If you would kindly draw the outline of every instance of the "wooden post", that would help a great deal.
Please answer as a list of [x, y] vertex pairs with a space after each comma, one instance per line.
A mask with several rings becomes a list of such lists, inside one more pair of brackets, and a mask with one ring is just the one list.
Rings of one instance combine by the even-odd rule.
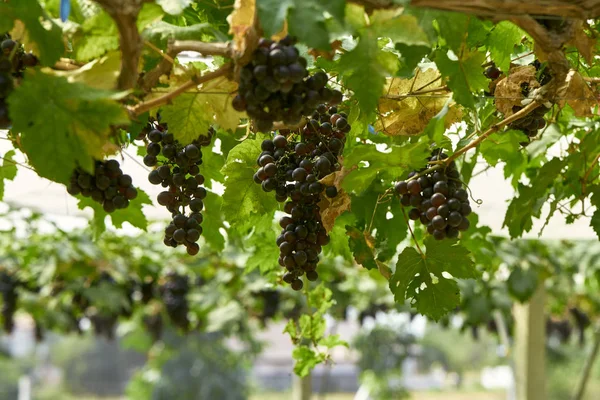
[[292, 400], [310, 400], [312, 393], [312, 387], [311, 374], [310, 374], [303, 378], [298, 377], [295, 373], [292, 376]]
[[545, 288], [542, 282], [528, 303], [514, 305], [515, 329], [515, 342], [514, 351], [517, 393], [518, 400], [547, 400], [547, 391], [545, 377], [545, 346], [546, 342], [544, 305], [545, 301]]

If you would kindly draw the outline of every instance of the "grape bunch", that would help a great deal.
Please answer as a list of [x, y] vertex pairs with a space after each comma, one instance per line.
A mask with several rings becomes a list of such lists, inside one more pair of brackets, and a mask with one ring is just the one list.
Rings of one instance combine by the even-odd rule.
[[12, 275], [2, 271], [0, 274], [0, 292], [2, 296], [2, 307], [1, 311], [3, 322], [3, 328], [6, 333], [11, 333], [14, 327], [14, 316], [17, 306], [17, 294], [16, 290], [17, 286], [17, 282]]
[[306, 68], [307, 63], [306, 59], [300, 56], [298, 50], [295, 46], [296, 41], [289, 36], [277, 42], [264, 38], [260, 39], [258, 47], [253, 54], [252, 61], [243, 67], [240, 72], [238, 95], [234, 98], [232, 103], [235, 110], [240, 111], [246, 111], [248, 115], [254, 122], [256, 129], [262, 132], [266, 132], [271, 130], [275, 121], [282, 121], [287, 125], [292, 126], [300, 122], [303, 116], [310, 115], [320, 103], [337, 104], [342, 101], [342, 93], [336, 90], [332, 90], [326, 87], [328, 77], [325, 72], [319, 71], [309, 77]]
[[323, 191], [329, 199], [338, 195], [336, 186], [327, 186], [320, 182], [322, 178], [338, 170], [340, 166], [338, 159], [343, 150], [346, 134], [350, 129], [346, 114], [338, 112], [336, 107], [328, 108], [324, 105], [319, 105], [306, 125], [298, 132], [282, 131], [271, 140], [267, 139], [261, 144], [262, 152], [256, 161], [259, 167], [253, 179], [266, 192], [274, 191], [277, 202], [285, 202], [284, 211], [289, 215], [281, 218], [280, 223], [282, 230], [276, 241], [280, 251], [279, 264], [289, 270], [282, 279], [296, 290], [301, 290], [304, 284], [300, 278], [305, 272], [308, 280], [313, 281], [319, 277], [316, 268], [322, 248], [330, 239], [322, 223], [319, 204]]
[[[538, 130], [543, 129], [546, 125], [546, 121], [544, 117], [549, 109], [542, 105], [533, 110], [528, 114], [508, 125], [511, 129], [520, 130], [527, 135], [529, 139], [536, 137], [538, 133]], [[514, 106], [512, 110], [514, 114], [515, 113], [521, 110], [524, 107], [518, 106]]]
[[[401, 196], [401, 204], [406, 207], [410, 206], [414, 207], [408, 213], [408, 217], [412, 220], [418, 220], [427, 227], [427, 231], [437, 240], [450, 239], [458, 237], [460, 231], [466, 231], [470, 224], [467, 216], [472, 212], [467, 192], [462, 186], [459, 173], [453, 160], [443, 169], [442, 168], [425, 172], [435, 165], [430, 163], [427, 168], [409, 173], [407, 180], [398, 182], [395, 186], [396, 193]], [[439, 150], [433, 152], [432, 156], [427, 159], [430, 161], [445, 160], [448, 156]]]
[[30, 53], [26, 53], [21, 46], [15, 41], [11, 39], [10, 35], [6, 34], [1, 36], [0, 49], [0, 129], [7, 129], [12, 125], [9, 117], [8, 106], [6, 100], [8, 96], [14, 89], [14, 78], [18, 78], [22, 77], [25, 67], [32, 67], [37, 65], [38, 61], [36, 56]]
[[[168, 189], [158, 194], [157, 199], [159, 204], [166, 207], [172, 214], [172, 221], [165, 229], [164, 243], [168, 246], [176, 247], [181, 244], [186, 246], [188, 254], [195, 255], [199, 252], [198, 241], [202, 232], [201, 224], [203, 220], [201, 212], [204, 207], [203, 199], [207, 196], [207, 191], [202, 185], [204, 181], [204, 176], [200, 174], [199, 167], [202, 163], [202, 154], [201, 147], [210, 145], [215, 130], [210, 128], [207, 135], [202, 136], [185, 146], [175, 140], [173, 134], [168, 132], [168, 126], [155, 121], [150, 123], [150, 129], [147, 133], [148, 142], [146, 149], [146, 155], [143, 160], [145, 165], [156, 168], [150, 172], [148, 178], [151, 183]], [[185, 207], [190, 209], [190, 215], [185, 214]]]
[[165, 308], [170, 319], [174, 325], [185, 330], [189, 330], [189, 321], [188, 317], [189, 305], [186, 297], [189, 290], [189, 284], [187, 276], [174, 273], [169, 273], [165, 278], [165, 282], [161, 285], [160, 290]]
[[104, 211], [111, 213], [118, 209], [124, 209], [129, 205], [129, 201], [135, 199], [138, 195], [137, 191], [133, 185], [131, 176], [123, 173], [117, 160], [109, 160], [105, 161], [96, 161], [93, 175], [78, 167], [71, 176], [70, 182], [67, 186], [68, 193], [74, 196], [80, 194], [85, 197], [90, 197], [95, 201], [102, 204]]

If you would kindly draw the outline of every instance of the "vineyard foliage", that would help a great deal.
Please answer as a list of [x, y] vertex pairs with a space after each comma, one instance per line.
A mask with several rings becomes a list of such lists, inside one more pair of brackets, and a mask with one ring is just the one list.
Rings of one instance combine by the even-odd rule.
[[[325, 335], [325, 313], [336, 311], [347, 295], [357, 304], [395, 302], [399, 309], [413, 310], [437, 321], [455, 309], [473, 310], [465, 325], [489, 325], [490, 309], [507, 310], [507, 302], [492, 295], [502, 254], [522, 259], [505, 284], [519, 302], [529, 298], [539, 281], [554, 275], [560, 262], [529, 260], [528, 243], [510, 251], [510, 241], [490, 237], [491, 229], [479, 223], [477, 211], [486, 207], [468, 187], [471, 179], [486, 168], [500, 165], [517, 194], [501, 212], [511, 240], [532, 231], [534, 222], [562, 214], [568, 224], [584, 218], [600, 237], [600, 171], [598, 25], [595, 21], [562, 20], [549, 16], [498, 22], [464, 14], [413, 7], [399, 0], [379, 9], [370, 2], [334, 0], [167, 0], [155, 1], [69, 0], [0, 0], [0, 123], [12, 148], [1, 156], [0, 196], [7, 180], [18, 180], [19, 168], [31, 168], [41, 177], [60, 183], [79, 199], [79, 208], [93, 208], [93, 241], [77, 241], [64, 232], [41, 248], [11, 249], [2, 264], [3, 322], [10, 329], [7, 309], [23, 308], [51, 329], [73, 330], [82, 316], [91, 318], [98, 333], [111, 336], [118, 317], [142, 323], [158, 338], [160, 309], [182, 331], [199, 328], [215, 330], [234, 322], [237, 332], [244, 332], [244, 314], [261, 317], [243, 294], [259, 292], [264, 304], [276, 301], [267, 293], [287, 284], [303, 293], [302, 307], [290, 307], [286, 329], [295, 345], [296, 373], [306, 375], [313, 366], [328, 359], [327, 348], [346, 344], [335, 335]], [[126, 222], [145, 231], [150, 226], [143, 209], [157, 204], [165, 207], [164, 245], [188, 249], [154, 248], [155, 233], [146, 233], [149, 247], [106, 233], [107, 222], [120, 229]], [[148, 167], [150, 182], [166, 189], [152, 200], [116, 162], [132, 154]], [[594, 246], [568, 250], [586, 260], [586, 288], [597, 287], [598, 261]], [[130, 297], [151, 282], [156, 285], [138, 310]], [[223, 296], [204, 303], [192, 300], [208, 295], [210, 285], [227, 289]], [[360, 293], [361, 274], [373, 282], [378, 291]], [[544, 260], [556, 260], [554, 252], [539, 244]], [[200, 52], [200, 60], [184, 62], [187, 51]], [[118, 293], [109, 303], [101, 294], [108, 287]], [[233, 253], [244, 258], [241, 266], [226, 258]], [[598, 307], [590, 299], [582, 298], [588, 310]], [[286, 296], [300, 302], [298, 294], [285, 290]], [[50, 257], [42, 253], [61, 245]], [[77, 309], [64, 309], [71, 300]]]

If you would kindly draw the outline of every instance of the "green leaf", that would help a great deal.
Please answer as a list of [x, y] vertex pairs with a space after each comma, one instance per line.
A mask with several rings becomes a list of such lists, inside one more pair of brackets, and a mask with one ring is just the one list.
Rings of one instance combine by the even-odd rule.
[[558, 158], [553, 158], [539, 169], [537, 174], [531, 181], [531, 185], [527, 186], [519, 184], [519, 196], [512, 199], [506, 212], [503, 226], [508, 228], [511, 238], [515, 238], [520, 236], [525, 232], [529, 232], [533, 226], [532, 219], [533, 216], [539, 217], [541, 211], [541, 207], [546, 197], [550, 186], [554, 183], [564, 166], [564, 161]]
[[75, 59], [83, 62], [95, 59], [112, 50], [117, 50], [119, 47], [119, 33], [113, 19], [105, 12], [103, 11], [98, 14], [86, 20], [81, 27], [81, 32], [74, 41], [74, 51]]
[[131, 200], [128, 207], [124, 209], [119, 209], [110, 214], [109, 214], [113, 225], [117, 228], [122, 228], [124, 223], [126, 222], [137, 228], [144, 230], [147, 230], [148, 224], [147, 218], [143, 212], [142, 208], [145, 204], [149, 205], [153, 204], [149, 196], [145, 192], [138, 188], [138, 196], [133, 200]]
[[188, 7], [192, 4], [192, 0], [157, 0], [156, 3], [162, 7], [167, 14], [176, 15], [183, 13], [184, 9]]
[[354, 93], [353, 99], [357, 101], [361, 111], [369, 117], [373, 117], [375, 113], [387, 77], [395, 72], [398, 68], [398, 59], [394, 54], [381, 50], [379, 46], [377, 34], [372, 30], [366, 29], [360, 37], [359, 41], [355, 48], [350, 51], [343, 54], [339, 61], [339, 70], [342, 81], [346, 87]]
[[495, 133], [491, 135], [481, 144], [480, 149], [481, 153], [484, 158], [491, 166], [495, 166], [499, 161], [503, 161], [510, 165], [509, 169], [514, 170], [516, 166], [521, 164], [526, 161], [527, 158], [522, 150], [520, 143], [529, 141], [526, 136], [522, 131], [512, 130], [507, 131], [507, 132]]
[[330, 335], [319, 341], [319, 344], [324, 346], [330, 349], [337, 346], [343, 346], [348, 348], [349, 346], [347, 342], [341, 339], [340, 335], [338, 334], [334, 334], [336, 335]]
[[387, 12], [374, 13], [371, 18], [370, 23], [376, 35], [382, 37], [389, 37], [393, 42], [411, 46], [429, 46], [430, 44], [426, 34], [419, 25], [416, 17], [411, 15], [402, 15], [387, 19]]
[[[425, 165], [426, 159], [430, 154], [429, 145], [426, 141], [420, 141], [415, 143], [406, 143], [401, 146], [395, 145], [391, 146], [391, 151], [386, 152], [382, 152], [377, 149], [375, 145], [365, 145], [356, 146], [345, 155], [344, 162], [344, 166], [349, 169], [355, 166], [360, 166], [348, 174], [344, 179], [341, 186], [348, 192], [360, 194], [370, 186], [373, 181], [379, 174], [383, 177], [393, 180], [412, 169], [416, 169]], [[364, 166], [363, 162], [368, 162], [368, 167]]]
[[148, 222], [142, 208], [144, 204], [152, 205], [152, 202], [147, 194], [137, 187], [138, 195], [134, 200], [131, 200], [127, 208], [116, 210], [109, 214], [105, 212], [101, 204], [91, 199], [78, 195], [78, 208], [82, 210], [87, 207], [93, 208], [94, 214], [92, 221], [92, 226], [95, 237], [101, 235], [106, 229], [106, 225], [105, 221], [107, 216], [110, 216], [113, 225], [117, 228], [122, 228], [124, 223], [127, 222], [135, 227], [143, 230], [147, 230]]
[[74, 169], [79, 166], [91, 171], [94, 157], [99, 159], [103, 157], [103, 147], [107, 140], [111, 125], [128, 124], [127, 115], [121, 105], [115, 101], [116, 97], [114, 92], [95, 89], [79, 83], [70, 83], [64, 78], [49, 75], [36, 71], [28, 73], [22, 84], [10, 96], [8, 102], [14, 132], [21, 132], [21, 143], [23, 151], [27, 154], [30, 163], [40, 176], [62, 183], [67, 183]]
[[257, 0], [258, 13], [262, 28], [264, 29], [266, 36], [271, 36], [283, 30], [284, 22], [288, 17], [288, 30], [290, 34], [298, 38], [298, 40], [313, 48], [326, 49], [330, 48], [329, 39], [329, 35], [325, 23], [325, 13], [327, 13], [339, 22], [344, 22], [345, 2], [342, 0], [330, 0], [326, 1], [312, 0]]
[[435, 11], [434, 13], [439, 29], [439, 35], [444, 38], [449, 48], [458, 54], [461, 49], [463, 42], [467, 38], [467, 33], [472, 16], [460, 13], [448, 12], [439, 12]]
[[503, 71], [508, 71], [510, 66], [511, 56], [514, 50], [514, 46], [520, 44], [524, 33], [519, 27], [512, 23], [507, 21], [503, 21], [495, 25], [488, 38], [487, 45], [490, 51], [492, 60], [493, 60], [498, 68]]
[[277, 203], [272, 193], [267, 193], [262, 190], [261, 185], [256, 184], [253, 179], [255, 169], [256, 159], [261, 152], [260, 147], [262, 140], [256, 139], [248, 139], [243, 142], [232, 149], [229, 153], [225, 164], [221, 171], [226, 177], [225, 183], [226, 187], [223, 197], [223, 205], [222, 210], [226, 220], [230, 223], [243, 222], [251, 216], [256, 214], [260, 216], [271, 217], [274, 211], [277, 207]]
[[16, 177], [17, 171], [17, 166], [14, 160], [15, 150], [10, 150], [2, 156], [3, 162], [1, 167], [0, 165], [0, 200], [2, 200], [4, 196], [4, 180], [12, 180]]
[[598, 207], [592, 216], [591, 220], [590, 221], [590, 225], [596, 233], [600, 240], [600, 207]]
[[220, 86], [211, 87], [211, 91], [225, 92], [224, 94], [195, 92], [197, 93], [186, 93], [177, 97], [168, 105], [161, 108], [161, 115], [165, 121], [169, 122], [169, 131], [173, 133], [176, 140], [186, 145], [201, 136], [206, 136], [208, 130], [211, 125], [217, 124], [223, 129], [235, 130], [242, 114], [234, 110], [231, 104], [231, 96], [228, 94], [235, 90], [235, 84], [225, 80]]
[[[468, 250], [452, 241], [435, 241], [432, 237], [425, 238], [426, 251], [424, 255], [419, 254], [413, 247], [406, 247], [399, 256], [396, 268], [389, 282], [390, 289], [394, 295], [396, 302], [402, 303], [409, 298], [419, 312], [434, 320], [438, 320], [458, 305], [460, 300], [459, 291], [455, 278], [472, 278], [476, 276], [473, 262], [469, 256]], [[443, 272], [450, 274], [452, 278], [443, 277]]]
[[29, 38], [33, 43], [35, 48], [34, 52], [39, 55], [41, 64], [45, 66], [52, 66], [60, 57], [64, 51], [61, 28], [48, 18], [37, 0], [17, 0], [9, 2], [0, 2], [0, 32], [7, 32], [13, 29], [15, 21], [20, 20], [24, 23]]
[[413, 76], [415, 69], [424, 57], [428, 55], [431, 49], [426, 46], [420, 46], [406, 45], [402, 43], [396, 43], [395, 47], [400, 53], [402, 58], [401, 67], [396, 74], [397, 76], [407, 78]]
[[538, 273], [531, 268], [525, 269], [517, 267], [512, 270], [507, 282], [507, 287], [510, 294], [522, 303], [527, 301], [534, 293], [538, 284]]
[[346, 233], [348, 236], [349, 245], [356, 262], [368, 269], [377, 269], [377, 263], [376, 263], [373, 251], [373, 244], [369, 244], [365, 233], [354, 227], [350, 226], [346, 226]]
[[461, 58], [455, 60], [451, 60], [445, 51], [439, 50], [435, 52], [434, 60], [443, 76], [448, 78], [448, 87], [452, 90], [454, 99], [460, 104], [466, 107], [475, 108], [475, 102], [473, 94], [482, 90], [486, 90], [489, 82], [483, 74], [481, 65], [485, 60], [485, 54], [477, 51], [471, 52], [464, 52]]
[[298, 376], [303, 377], [307, 376], [314, 367], [319, 364], [325, 361], [325, 356], [306, 346], [302, 345], [294, 349], [292, 354], [293, 358], [296, 362], [294, 366], [294, 371]]
[[202, 236], [211, 247], [213, 249], [218, 252], [223, 251], [225, 244], [225, 238], [220, 231], [221, 228], [225, 228], [221, 212], [223, 201], [222, 197], [210, 191], [207, 191], [207, 195], [204, 201], [205, 208], [203, 214], [205, 215], [210, 215], [210, 217], [204, 218], [202, 225], [203, 230], [202, 232]]

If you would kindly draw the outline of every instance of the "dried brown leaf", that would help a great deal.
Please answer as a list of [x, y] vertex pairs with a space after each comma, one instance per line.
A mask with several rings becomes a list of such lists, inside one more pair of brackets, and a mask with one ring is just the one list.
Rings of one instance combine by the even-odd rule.
[[513, 114], [513, 107], [516, 106], [522, 107], [521, 101], [525, 98], [522, 93], [522, 84], [527, 83], [530, 90], [541, 87], [539, 83], [536, 79], [536, 70], [534, 66], [518, 66], [510, 69], [508, 76], [497, 83], [494, 94], [496, 107], [505, 117]]
[[336, 218], [345, 212], [350, 210], [351, 206], [351, 199], [347, 192], [343, 189], [341, 189], [341, 183], [346, 176], [356, 168], [346, 169], [342, 167], [342, 169], [326, 176], [319, 181], [326, 186], [335, 186], [338, 190], [338, 194], [335, 198], [331, 199], [322, 194], [319, 204], [323, 225], [328, 233], [333, 228]]
[[333, 60], [334, 57], [336, 53], [336, 51], [342, 48], [342, 42], [339, 40], [335, 40], [335, 41], [331, 43], [331, 50], [327, 50], [311, 49], [307, 53], [312, 56], [315, 60], [320, 57], [324, 58], [328, 60]]
[[588, 117], [594, 115], [592, 111], [593, 108], [598, 105], [598, 101], [594, 93], [578, 71], [571, 70], [568, 74], [565, 82], [566, 90], [560, 90], [564, 94], [565, 100], [562, 100], [558, 103], [560, 107], [564, 107], [566, 103], [573, 108], [574, 114], [578, 117]]

